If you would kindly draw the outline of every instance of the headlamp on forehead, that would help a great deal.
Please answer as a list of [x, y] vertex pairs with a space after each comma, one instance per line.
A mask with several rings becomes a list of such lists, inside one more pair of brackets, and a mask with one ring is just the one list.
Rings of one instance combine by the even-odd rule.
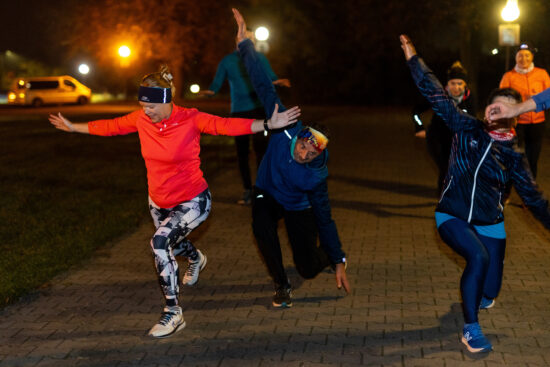
[[298, 133], [298, 139], [304, 139], [308, 142], [320, 153], [325, 149], [328, 143], [328, 138], [322, 133], [310, 127], [306, 127]]
[[538, 49], [534, 47], [530, 44], [526, 42], [520, 44], [518, 48], [516, 49], [516, 53], [517, 53], [524, 50], [529, 51], [534, 55], [538, 50]]

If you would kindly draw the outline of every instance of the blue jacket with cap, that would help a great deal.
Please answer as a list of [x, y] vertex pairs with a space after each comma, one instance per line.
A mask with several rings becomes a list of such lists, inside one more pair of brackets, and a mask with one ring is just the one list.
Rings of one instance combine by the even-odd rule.
[[[328, 175], [327, 163], [328, 159], [328, 153], [327, 148], [309, 164], [301, 164], [295, 161], [292, 153], [298, 132], [302, 129], [303, 124], [299, 120], [296, 124], [280, 131], [274, 131], [270, 139], [268, 147], [258, 170], [256, 182], [256, 186], [274, 197], [277, 202], [283, 206], [285, 210], [294, 211], [303, 210], [311, 207], [314, 213], [319, 231], [320, 243], [333, 263], [341, 263], [345, 258], [334, 221], [331, 216], [331, 209], [328, 197], [328, 192], [326, 179]], [[248, 39], [238, 44], [239, 52], [258, 96], [264, 106], [267, 118], [271, 117], [276, 103], [279, 107], [279, 111], [287, 110], [282, 104], [270, 79], [262, 67], [252, 42]]]

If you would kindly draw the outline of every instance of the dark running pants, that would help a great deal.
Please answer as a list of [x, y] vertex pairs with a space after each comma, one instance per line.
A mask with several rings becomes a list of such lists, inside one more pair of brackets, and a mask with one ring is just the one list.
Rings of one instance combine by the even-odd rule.
[[438, 170], [438, 181], [437, 183], [438, 193], [440, 197], [443, 187], [444, 180], [447, 174], [449, 158], [451, 151], [452, 139], [452, 135], [447, 126], [439, 126], [445, 124], [442, 122], [432, 121], [431, 125], [428, 128], [426, 134], [426, 139], [427, 149], [429, 154], [437, 166]]
[[190, 232], [196, 228], [208, 217], [211, 207], [211, 193], [207, 189], [191, 200], [169, 209], [159, 208], [149, 197], [149, 206], [156, 230], [150, 242], [154, 258], [159, 281], [167, 306], [174, 306], [178, 304], [179, 286], [179, 275], [178, 264], [174, 256], [182, 256], [195, 261], [198, 256], [196, 248], [186, 237]]
[[506, 240], [483, 236], [477, 233], [474, 226], [460, 219], [455, 218], [442, 223], [438, 229], [441, 237], [447, 245], [466, 260], [466, 265], [461, 278], [460, 287], [463, 303], [463, 310], [465, 323], [471, 323], [478, 322], [478, 312], [482, 296], [492, 299], [496, 298], [501, 288], [503, 271], [503, 264], [505, 253]]
[[[268, 142], [268, 138], [262, 133], [255, 133], [257, 134], [235, 136], [235, 144], [237, 152], [238, 165], [241, 176], [243, 187], [246, 190], [251, 190], [252, 185], [249, 162], [250, 138], [252, 135], [252, 143], [256, 158], [257, 167], [258, 168], [267, 148]], [[265, 113], [262, 107], [254, 110], [247, 111], [235, 112], [231, 114], [231, 117], [258, 119], [265, 120]]]
[[524, 149], [528, 162], [534, 178], [537, 176], [537, 166], [542, 147], [545, 128], [545, 122], [532, 124], [519, 124], [516, 126], [516, 130], [518, 138], [518, 143], [520, 147]]
[[330, 264], [327, 254], [317, 245], [318, 231], [315, 218], [311, 208], [299, 211], [286, 211], [272, 196], [255, 187], [252, 200], [253, 231], [260, 254], [267, 267], [268, 271], [274, 282], [276, 288], [283, 287], [290, 287], [287, 275], [284, 268], [280, 244], [277, 229], [279, 219], [283, 218], [292, 250], [294, 263], [299, 274], [304, 278], [309, 279], [313, 278]]

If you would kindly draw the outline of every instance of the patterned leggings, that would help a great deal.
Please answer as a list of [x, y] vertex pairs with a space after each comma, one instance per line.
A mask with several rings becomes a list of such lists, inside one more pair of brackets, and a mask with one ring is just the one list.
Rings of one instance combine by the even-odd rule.
[[159, 208], [149, 197], [149, 206], [156, 230], [150, 242], [160, 285], [168, 306], [174, 306], [178, 304], [179, 284], [179, 277], [178, 264], [174, 256], [180, 255], [192, 260], [196, 260], [198, 256], [197, 250], [186, 237], [192, 230], [196, 228], [208, 217], [211, 207], [211, 192], [207, 189], [194, 198], [169, 209]]

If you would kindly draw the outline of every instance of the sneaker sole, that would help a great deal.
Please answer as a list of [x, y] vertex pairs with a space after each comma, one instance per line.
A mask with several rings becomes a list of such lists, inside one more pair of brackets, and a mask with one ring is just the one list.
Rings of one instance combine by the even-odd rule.
[[[207, 263], [207, 259], [206, 255], [203, 254], [203, 257], [204, 261], [200, 264], [199, 273], [204, 269]], [[188, 286], [192, 286], [196, 284], [197, 284], [199, 279], [197, 277], [197, 280], [195, 282], [191, 283], [187, 282], [189, 283], [181, 282], [185, 285]]]
[[462, 343], [466, 346], [468, 350], [472, 353], [488, 352], [492, 351], [492, 346], [481, 348], [474, 348], [469, 345], [467, 340], [463, 337], [461, 339]]
[[280, 304], [277, 304], [274, 302], [272, 303], [273, 307], [278, 308], [290, 308], [292, 307], [292, 303], [288, 303], [284, 302]]
[[480, 307], [480, 309], [488, 309], [492, 308], [495, 304], [495, 300], [493, 300], [492, 303], [491, 303], [488, 305], [484, 307]]
[[186, 323], [184, 320], [183, 323], [177, 326], [171, 333], [163, 335], [158, 336], [150, 334], [148, 335], [150, 336], [158, 339], [167, 338], [173, 335], [177, 332], [185, 328], [186, 324]]

